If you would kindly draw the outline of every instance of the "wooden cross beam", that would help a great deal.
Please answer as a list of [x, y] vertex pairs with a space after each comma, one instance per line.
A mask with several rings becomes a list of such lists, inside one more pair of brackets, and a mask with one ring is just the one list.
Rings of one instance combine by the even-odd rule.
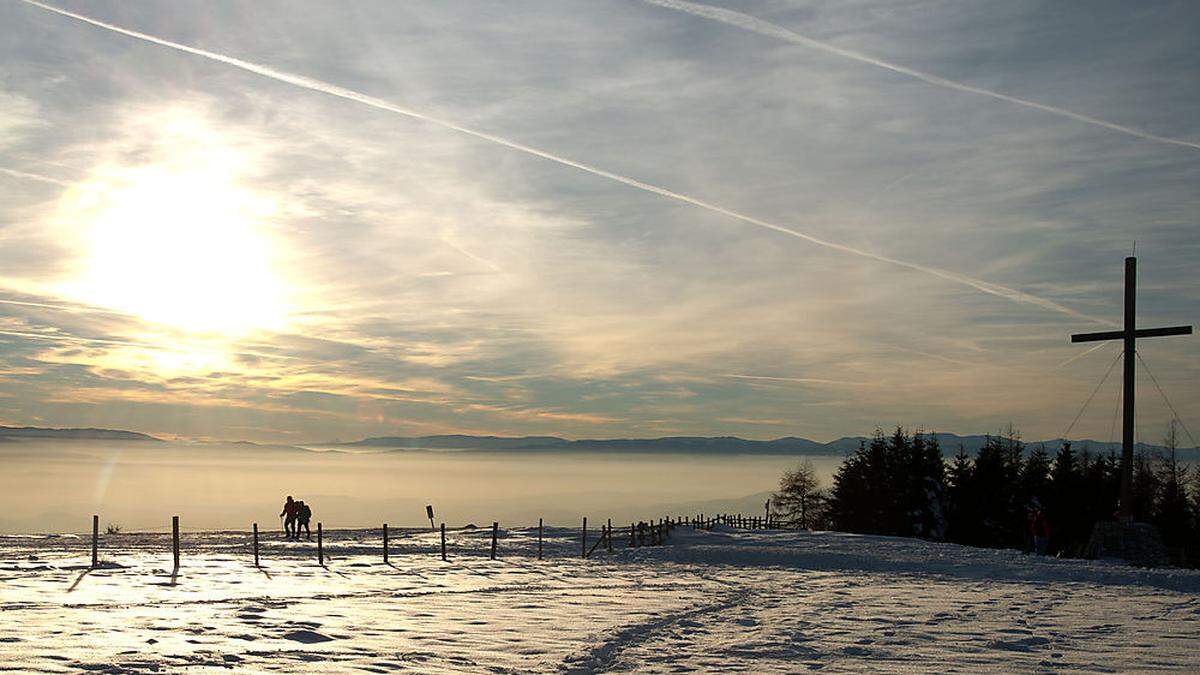
[[1136, 340], [1140, 338], [1159, 337], [1192, 334], [1192, 325], [1144, 329], [1136, 328], [1136, 257], [1125, 258], [1124, 319], [1124, 330], [1071, 335], [1072, 343], [1118, 340], [1124, 341], [1123, 396], [1122, 473], [1121, 480], [1120, 515], [1123, 522], [1131, 519], [1131, 490], [1134, 437]]
[[[1189, 335], [1193, 333], [1192, 326], [1181, 326], [1147, 329], [1135, 329], [1134, 338], [1162, 337], [1164, 336]], [[1124, 330], [1104, 332], [1080, 334], [1072, 334], [1072, 342], [1077, 343], [1124, 339], [1126, 334]]]

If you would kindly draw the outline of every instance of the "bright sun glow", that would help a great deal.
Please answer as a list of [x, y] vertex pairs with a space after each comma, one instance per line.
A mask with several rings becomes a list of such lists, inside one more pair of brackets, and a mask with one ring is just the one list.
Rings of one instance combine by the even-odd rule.
[[259, 329], [281, 330], [287, 316], [286, 286], [274, 270], [278, 251], [267, 227], [268, 219], [277, 212], [275, 203], [237, 185], [237, 154], [206, 148], [183, 154], [188, 160], [98, 171], [94, 179], [73, 190], [71, 212], [81, 250], [81, 267], [70, 285], [70, 294], [87, 302], [133, 314], [143, 319], [196, 333], [238, 336]]

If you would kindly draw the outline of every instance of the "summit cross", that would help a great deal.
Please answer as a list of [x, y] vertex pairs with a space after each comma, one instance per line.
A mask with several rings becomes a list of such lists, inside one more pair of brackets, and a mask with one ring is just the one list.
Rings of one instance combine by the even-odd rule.
[[1192, 325], [1137, 329], [1136, 324], [1136, 257], [1125, 257], [1124, 316], [1124, 330], [1092, 333], [1072, 334], [1071, 343], [1119, 340], [1124, 341], [1123, 364], [1123, 417], [1120, 501], [1119, 514], [1122, 521], [1127, 522], [1131, 520], [1131, 490], [1135, 421], [1135, 378], [1136, 340], [1140, 338], [1159, 337], [1192, 334]]

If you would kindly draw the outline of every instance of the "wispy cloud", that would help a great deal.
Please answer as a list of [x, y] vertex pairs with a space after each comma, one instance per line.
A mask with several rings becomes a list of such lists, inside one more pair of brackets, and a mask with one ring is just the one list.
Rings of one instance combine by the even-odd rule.
[[[1200, 307], [1189, 265], [1200, 252], [1194, 229], [1200, 167], [1191, 152], [991, 97], [963, 92], [812, 46], [800, 48], [644, 3], [519, 3], [483, 19], [460, 4], [420, 0], [396, 4], [308, 5], [297, 13], [267, 1], [223, 7], [185, 1], [98, 5], [52, 13], [26, 3], [0, 3], [5, 77], [0, 87], [0, 147], [4, 168], [69, 182], [70, 187], [4, 173], [0, 203], [0, 418], [17, 423], [130, 427], [169, 435], [303, 439], [450, 432], [608, 436], [691, 434], [833, 438], [898, 423], [956, 431], [993, 430], [1012, 420], [1030, 437], [1059, 434], [1101, 373], [1068, 340], [1083, 320], [1120, 317], [1121, 260], [1134, 237], [1143, 253], [1141, 321], [1181, 321]], [[1096, 7], [1097, 22], [1033, 5], [989, 5], [970, 12], [867, 0], [863, 3], [775, 6], [770, 19], [835, 47], [1071, 111], [1102, 110], [1104, 119], [1173, 139], [1194, 139], [1199, 98], [1187, 8], [1158, 6], [1133, 15]], [[269, 268], [288, 292], [284, 322], [221, 338], [161, 322], [118, 294], [83, 298], [69, 291], [87, 268], [118, 176], [168, 176], [179, 189], [141, 214], [145, 222], [178, 225], [213, 202], [212, 182], [189, 183], [196, 170], [229, 177], [220, 186], [250, 204], [271, 245], [237, 261]], [[244, 293], [221, 246], [192, 257], [165, 239], [121, 256], [130, 294], [184, 285], [210, 308]], [[1200, 371], [1187, 340], [1146, 344], [1162, 383], [1185, 418], [1200, 402]], [[1079, 427], [1103, 435], [1115, 403], [1104, 390]], [[1140, 423], [1150, 429], [1165, 409], [1147, 400]], [[198, 229], [182, 228], [179, 241], [205, 243]], [[406, 112], [432, 120], [398, 124]]]
[[21, 0], [27, 4], [130, 37], [223, 63], [258, 75], [422, 121], [493, 143], [644, 191], [729, 217], [745, 223], [791, 236], [828, 249], [916, 271], [1012, 301], [1032, 305], [1078, 319], [1112, 325], [1110, 321], [1094, 318], [1053, 301], [998, 284], [978, 279], [959, 273], [884, 255], [814, 236], [787, 226], [748, 215], [687, 195], [549, 152], [541, 149], [400, 106], [385, 100], [330, 83], [157, 37], [31, 0]]
[[918, 79], [935, 86], [988, 97], [1009, 103], [1063, 117], [1148, 141], [1196, 149], [1200, 149], [1200, 143], [1158, 135], [1066, 109], [1033, 101], [948, 79], [811, 38], [748, 14], [720, 7], [681, 0], [642, 0], [646, 3], [708, 19], [766, 36], [807, 47]]

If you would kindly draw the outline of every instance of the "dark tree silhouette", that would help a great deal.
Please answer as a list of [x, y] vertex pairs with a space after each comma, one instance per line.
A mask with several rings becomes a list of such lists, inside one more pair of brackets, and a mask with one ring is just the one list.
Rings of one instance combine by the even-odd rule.
[[[889, 437], [877, 428], [871, 440], [846, 457], [836, 473], [822, 515], [833, 528], [856, 533], [911, 536], [978, 546], [1033, 549], [1030, 527], [1038, 510], [1050, 531], [1048, 554], [1075, 557], [1086, 554], [1094, 524], [1116, 518], [1120, 489], [1120, 462], [1115, 452], [1097, 456], [1085, 446], [1078, 452], [1066, 441], [1052, 459], [1043, 445], [1028, 449], [1011, 426], [1005, 432], [988, 437], [973, 459], [961, 445], [952, 460], [945, 460], [935, 436], [911, 435], [899, 427]], [[1177, 458], [1177, 438], [1174, 424], [1169, 426], [1162, 455], [1137, 454], [1132, 492], [1135, 518], [1158, 526], [1175, 564], [1200, 565], [1200, 471], [1192, 470]], [[812, 489], [806, 477], [787, 473], [781, 483], [779, 507], [791, 509], [785, 493], [805, 494]]]
[[773, 494], [771, 502], [773, 507], [772, 512], [782, 522], [801, 529], [817, 529], [824, 525], [825, 497], [820, 490], [820, 484], [814, 468], [810, 461], [806, 460], [795, 469], [786, 471], [781, 479], [778, 492]]

